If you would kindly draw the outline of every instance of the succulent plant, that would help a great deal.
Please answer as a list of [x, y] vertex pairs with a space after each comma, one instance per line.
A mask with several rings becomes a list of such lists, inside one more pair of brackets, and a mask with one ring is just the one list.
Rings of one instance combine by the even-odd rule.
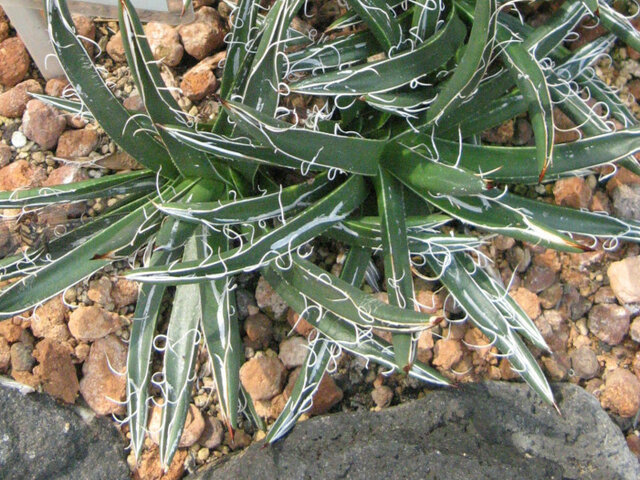
[[[640, 131], [633, 116], [613, 90], [596, 77], [591, 65], [610, 49], [616, 36], [640, 51], [640, 37], [629, 21], [605, 0], [566, 0], [543, 25], [533, 28], [521, 19], [516, 3], [491, 0], [422, 0], [396, 3], [383, 0], [347, 0], [345, 12], [321, 33], [300, 31], [293, 19], [307, 11], [302, 0], [275, 0], [266, 13], [255, 0], [234, 2], [219, 98], [223, 108], [212, 123], [204, 123], [183, 112], [162, 79], [130, 0], [121, 0], [119, 21], [128, 64], [147, 112], [129, 113], [107, 86], [77, 34], [64, 0], [44, 1], [51, 40], [77, 96], [75, 100], [38, 96], [59, 108], [96, 120], [108, 135], [146, 169], [52, 188], [1, 193], [0, 208], [31, 208], [103, 197], [119, 197], [119, 204], [50, 243], [46, 252], [38, 250], [2, 260], [0, 267], [8, 283], [0, 292], [0, 316], [10, 317], [35, 306], [111, 263], [128, 259], [134, 267], [125, 276], [142, 283], [131, 329], [127, 371], [128, 417], [133, 451], [139, 455], [146, 432], [150, 381], [161, 389], [164, 399], [159, 437], [162, 462], [167, 466], [175, 453], [188, 409], [198, 346], [202, 342], [209, 354], [221, 412], [230, 431], [237, 427], [240, 407], [264, 429], [238, 379], [243, 353], [234, 295], [234, 276], [242, 272], [260, 272], [289, 305], [316, 329], [301, 373], [281, 415], [269, 429], [266, 441], [273, 442], [285, 435], [310, 405], [312, 394], [340, 351], [346, 351], [407, 375], [438, 385], [451, 383], [443, 374], [415, 359], [416, 336], [444, 319], [421, 312], [414, 293], [414, 275], [442, 283], [465, 315], [446, 319], [470, 322], [482, 331], [521, 376], [544, 399], [553, 405], [552, 390], [526, 343], [548, 351], [545, 339], [488, 266], [480, 247], [491, 235], [502, 235], [567, 252], [590, 250], [590, 239], [639, 241], [640, 224], [599, 213], [570, 209], [515, 193], [515, 185], [529, 186], [586, 173], [599, 166], [617, 163], [639, 173], [640, 168], [632, 154], [640, 148]], [[518, 147], [487, 145], [479, 134], [521, 114], [529, 117], [536, 144]], [[308, 260], [317, 238], [341, 242], [347, 252], [339, 277]], [[589, 16], [612, 33], [572, 51], [564, 47], [576, 25]], [[388, 304], [361, 288], [374, 257], [382, 259]], [[554, 107], [580, 127], [581, 139], [567, 144], [554, 144]], [[166, 334], [157, 342], [157, 327], [168, 286], [176, 286]], [[152, 374], [151, 359], [160, 342], [164, 357], [162, 372]], [[286, 171], [296, 173], [298, 182], [283, 183]], [[391, 332], [391, 343], [373, 332]]]

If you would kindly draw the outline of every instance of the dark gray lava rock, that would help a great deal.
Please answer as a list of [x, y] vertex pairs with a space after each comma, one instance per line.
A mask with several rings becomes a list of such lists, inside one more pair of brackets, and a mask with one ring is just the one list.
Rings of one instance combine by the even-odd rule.
[[555, 395], [563, 416], [541, 401], [533, 391], [523, 384], [503, 383], [485, 383], [434, 392], [422, 399], [377, 413], [360, 412], [315, 418], [299, 424], [285, 440], [266, 448], [260, 443], [251, 446], [244, 453], [213, 469], [196, 475], [193, 480], [211, 480], [235, 478], [270, 479], [394, 479], [501, 480], [508, 479], [607, 480], [640, 478], [640, 467], [637, 459], [628, 449], [621, 431], [613, 424], [594, 397], [579, 387], [571, 384], [555, 385]]
[[35, 393], [23, 394], [15, 389], [0, 385], [0, 479], [38, 480], [123, 480], [131, 478], [124, 451], [125, 446], [122, 438], [109, 419], [96, 417], [87, 409], [62, 405], [47, 395]]

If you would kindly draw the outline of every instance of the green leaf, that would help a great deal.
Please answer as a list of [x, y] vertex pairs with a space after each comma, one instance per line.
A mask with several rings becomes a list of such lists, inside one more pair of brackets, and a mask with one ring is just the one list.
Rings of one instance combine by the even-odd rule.
[[[141, 453], [147, 429], [148, 405], [148, 387], [151, 376], [151, 367], [154, 339], [156, 327], [163, 303], [163, 299], [166, 288], [164, 285], [142, 284], [132, 321], [127, 364], [127, 400], [129, 424], [132, 442], [132, 447], [137, 459]], [[168, 219], [160, 228], [154, 242], [154, 249], [149, 261], [149, 265], [168, 265], [180, 258], [185, 244], [194, 232], [194, 225], [172, 219]], [[207, 182], [201, 182], [190, 189], [189, 196], [193, 201], [206, 200], [216, 193]]]
[[279, 273], [282, 278], [293, 286], [306, 298], [322, 308], [341, 318], [351, 324], [363, 328], [376, 328], [393, 332], [417, 332], [429, 327], [434, 318], [428, 315], [411, 310], [406, 310], [383, 302], [353, 287], [348, 283], [331, 275], [312, 263], [298, 258], [294, 259], [293, 266]]
[[[229, 161], [230, 165], [237, 169], [245, 168], [255, 170], [255, 163], [293, 169], [299, 169], [302, 162], [284, 155], [280, 155], [271, 148], [257, 145], [245, 137], [232, 138], [212, 132], [200, 131], [183, 128], [176, 126], [159, 126], [178, 141], [207, 153], [221, 157]], [[320, 169], [313, 166], [309, 168], [315, 171]]]
[[488, 69], [493, 48], [496, 29], [497, 15], [497, 0], [477, 1], [473, 16], [473, 24], [467, 44], [461, 59], [453, 74], [445, 83], [427, 112], [426, 117], [427, 124], [437, 122], [443, 115], [452, 110], [474, 92]]
[[540, 181], [544, 178], [547, 170], [552, 163], [554, 139], [553, 107], [547, 82], [541, 67], [532, 55], [522, 44], [514, 34], [505, 27], [498, 25], [498, 40], [506, 45], [501, 50], [501, 57], [523, 95], [528, 108], [529, 116], [534, 132], [537, 154], [537, 163]]
[[336, 347], [331, 341], [319, 334], [309, 343], [309, 352], [300, 368], [300, 372], [283, 410], [271, 427], [265, 439], [265, 443], [273, 443], [283, 438], [293, 427], [300, 416], [312, 406], [312, 399], [319, 386], [324, 375], [328, 369], [331, 358], [335, 355]]
[[[422, 195], [425, 200], [452, 216], [466, 223], [488, 231], [505, 235], [521, 240], [542, 245], [562, 251], [575, 252], [584, 251], [585, 247], [577, 243], [570, 238], [545, 225], [531, 218], [531, 212], [509, 208], [501, 202], [501, 196], [505, 192], [490, 193], [493, 191], [487, 191], [483, 195], [460, 197]], [[543, 202], [536, 202], [537, 205]]]
[[164, 177], [171, 178], [175, 177], [177, 171], [163, 145], [156, 141], [153, 137], [136, 118], [131, 116], [105, 84], [100, 75], [76, 34], [74, 24], [65, 3], [58, 0], [45, 0], [45, 11], [53, 44], [60, 63], [65, 67], [65, 72], [80, 99], [112, 140], [146, 167]]
[[[392, 353], [390, 344], [377, 336], [372, 335], [370, 329], [359, 329], [348, 323], [341, 321], [331, 313], [325, 313], [309, 302], [300, 292], [298, 288], [289, 282], [275, 268], [271, 267], [263, 270], [263, 274], [269, 283], [295, 311], [300, 312], [301, 316], [323, 334], [339, 345], [342, 349], [396, 371], [397, 367]], [[450, 385], [449, 381], [437, 371], [416, 360], [411, 366], [408, 375], [426, 382], [442, 385]], [[380, 302], [381, 305], [390, 306]]]
[[443, 10], [441, 2], [433, 2], [430, 0], [418, 0], [414, 5], [413, 10], [412, 23], [411, 27], [413, 31], [409, 30], [411, 35], [423, 41], [434, 34]]
[[217, 225], [261, 222], [276, 217], [284, 218], [285, 214], [309, 206], [330, 191], [332, 187], [336, 187], [335, 182], [327, 181], [327, 174], [321, 174], [303, 183], [284, 188], [280, 187], [278, 192], [254, 197], [214, 202], [184, 202], [166, 203], [158, 205], [158, 209], [165, 214], [190, 222], [197, 222], [209, 225]]
[[445, 26], [431, 38], [413, 50], [404, 51], [388, 59], [321, 75], [316, 76], [294, 83], [290, 85], [291, 90], [298, 93], [314, 95], [362, 95], [370, 93], [389, 91], [417, 81], [422, 77], [442, 66], [453, 56], [464, 39], [466, 32], [464, 24], [455, 14], [451, 13]]
[[426, 87], [414, 90], [385, 93], [376, 93], [365, 95], [363, 99], [369, 105], [379, 110], [408, 118], [418, 118], [418, 114], [427, 111], [430, 105], [436, 97], [436, 89]]
[[[564, 42], [568, 34], [577, 27], [587, 12], [585, 6], [578, 1], [569, 1], [563, 3], [554, 13], [549, 20], [537, 28], [531, 28], [529, 33], [523, 44], [524, 48], [531, 52], [535, 58], [540, 59], [544, 58], [548, 53], [553, 51]], [[501, 15], [500, 21], [511, 19], [512, 21], [509, 25], [510, 30], [512, 24], [520, 21], [514, 17], [506, 15]]]
[[386, 0], [347, 0], [348, 4], [367, 25], [377, 40], [386, 52], [388, 52], [399, 47], [402, 41], [402, 30], [394, 12], [390, 7]]
[[506, 355], [513, 367], [531, 387], [536, 392], [548, 403], [554, 404], [553, 394], [550, 387], [534, 357], [503, 317], [502, 312], [495, 306], [487, 292], [481, 289], [474, 278], [464, 267], [459, 259], [462, 254], [456, 254], [445, 257], [427, 257], [427, 263], [456, 300], [469, 316], [472, 323], [481, 330], [498, 349], [502, 353]]
[[324, 33], [326, 34], [333, 31], [337, 31], [346, 29], [357, 26], [362, 25], [363, 23], [362, 19], [356, 14], [350, 10], [347, 10], [344, 14], [339, 16], [325, 29]]
[[[421, 145], [414, 146], [403, 143], [404, 138], [400, 138], [397, 142], [389, 143], [384, 155], [381, 165], [411, 190], [419, 194], [427, 192], [432, 194], [455, 195], [466, 195], [479, 193], [486, 189], [484, 181], [477, 175], [463, 168], [443, 163], [424, 155], [420, 151]], [[426, 141], [432, 141], [427, 137]]]
[[308, 72], [312, 73], [321, 72], [343, 67], [350, 64], [366, 60], [370, 56], [379, 50], [378, 44], [370, 31], [367, 30], [310, 45], [304, 49], [287, 53], [287, 58], [289, 65], [289, 73], [295, 73]]
[[[187, 284], [176, 287], [171, 314], [166, 335], [166, 344], [164, 349], [163, 380], [160, 384], [163, 393], [162, 418], [159, 436], [160, 460], [165, 470], [170, 465], [177, 448], [185, 423], [191, 397], [191, 387], [194, 375], [195, 360], [199, 342], [199, 333], [198, 329], [201, 319], [200, 292], [197, 284]], [[197, 259], [197, 238], [194, 234], [186, 244], [182, 260], [189, 261]]]
[[[201, 306], [202, 327], [204, 338], [212, 364], [212, 369], [217, 391], [220, 411], [229, 431], [237, 428], [237, 417], [239, 401], [239, 390], [240, 386], [239, 369], [244, 357], [244, 352], [240, 336], [238, 317], [236, 312], [235, 301], [231, 277], [218, 280], [199, 283]], [[205, 258], [207, 249], [215, 251], [219, 248], [223, 249], [227, 248], [228, 241], [221, 232], [213, 234], [203, 228], [197, 245], [198, 249], [198, 258]]]
[[592, 1], [594, 0], [585, 0], [584, 2], [588, 7], [593, 15], [596, 16], [602, 26], [612, 33], [636, 51], [640, 51], [640, 35], [637, 30], [627, 17], [618, 12], [606, 2], [602, 0]]
[[[467, 171], [482, 173], [484, 178], [504, 183], [513, 183], [534, 184], [538, 182], [539, 172], [536, 165], [536, 147], [513, 147], [477, 145], [434, 139], [433, 147], [441, 161], [450, 164], [456, 163]], [[554, 152], [554, 162], [548, 169], [545, 179], [552, 180], [604, 164], [613, 163], [640, 150], [640, 126], [631, 129], [605, 133], [573, 142], [557, 145]]]
[[[148, 386], [151, 376], [151, 365], [155, 332], [166, 287], [162, 285], [144, 284], [140, 290], [132, 321], [127, 360], [127, 405], [132, 448], [136, 458], [140, 458], [147, 430], [148, 408]], [[158, 233], [155, 243], [156, 248], [150, 259], [149, 265], [162, 265], [170, 263], [179, 258], [182, 252], [182, 247], [193, 231], [194, 226], [173, 220], [169, 220], [163, 224]]]
[[273, 150], [299, 163], [302, 173], [306, 174], [308, 169], [314, 166], [329, 169], [336, 169], [367, 176], [373, 176], [377, 174], [377, 164], [385, 146], [386, 142], [326, 133], [297, 128], [290, 124], [269, 118], [259, 112], [234, 102], [222, 102], [231, 117], [237, 123], [239, 128], [245, 131], [261, 144], [265, 146], [270, 146]]
[[208, 257], [195, 261], [178, 263], [169, 267], [153, 268], [142, 268], [126, 274], [132, 279], [143, 282], [166, 283], [174, 284], [222, 278], [230, 274], [254, 270], [289, 255], [298, 248], [317, 236], [331, 226], [343, 220], [364, 201], [369, 192], [362, 176], [353, 176], [328, 195], [292, 218], [285, 220], [282, 225], [236, 248], [219, 253], [211, 252]]
[[[166, 87], [145, 36], [144, 30], [132, 5], [129, 0], [122, 0], [119, 4], [119, 23], [123, 41], [123, 45], [127, 60], [142, 100], [153, 124], [169, 124], [174, 123], [190, 126], [193, 122], [181, 109]], [[208, 178], [212, 177], [228, 184], [232, 184], [229, 179], [205, 153], [175, 140], [162, 129], [154, 128], [165, 145], [176, 167], [184, 177]]]
[[588, 212], [554, 205], [546, 202], [542, 202], [508, 193], [499, 197], [499, 202], [511, 209], [524, 212], [537, 223], [543, 225], [547, 228], [555, 231], [566, 232], [600, 238], [608, 238], [614, 240], [621, 240], [640, 241], [640, 223], [632, 221], [627, 221], [599, 213]]
[[230, 31], [231, 38], [227, 45], [223, 75], [221, 80], [220, 95], [223, 98], [227, 98], [244, 61], [249, 53], [246, 47], [253, 39], [254, 32], [257, 16], [257, 4], [252, 0], [240, 0], [238, 7], [234, 12], [234, 28]]
[[503, 317], [513, 329], [530, 341], [538, 348], [550, 352], [550, 349], [534, 322], [530, 319], [526, 313], [512, 297], [508, 293], [502, 285], [501, 279], [497, 280], [492, 278], [484, 269], [474, 263], [469, 256], [459, 254], [456, 258], [460, 265], [464, 267], [466, 271], [470, 273], [479, 289], [485, 293], [485, 294], [500, 311]]
[[[378, 209], [380, 216], [385, 274], [389, 303], [402, 309], [415, 310], [413, 280], [405, 220], [404, 192], [402, 184], [386, 170], [381, 168], [375, 182]], [[392, 338], [395, 357], [398, 365], [401, 370], [407, 369], [413, 361], [415, 353], [415, 344], [411, 334], [396, 334]]]
[[[149, 201], [134, 211], [94, 235], [88, 240], [78, 245], [74, 245], [67, 248], [64, 255], [33, 271], [29, 271], [25, 276], [0, 291], [0, 318], [9, 318], [55, 296], [69, 286], [94, 273], [103, 267], [119, 259], [118, 254], [128, 255], [144, 244], [156, 230], [159, 222], [158, 214]], [[185, 180], [175, 188], [177, 196], [192, 187], [194, 182]], [[170, 193], [171, 184], [165, 188], [165, 193]]]
[[127, 173], [110, 175], [94, 179], [90, 179], [72, 183], [24, 190], [4, 191], [0, 192], [0, 208], [11, 208], [34, 207], [74, 202], [96, 198], [143, 192], [149, 192], [155, 189], [157, 180], [155, 176], [147, 170]]
[[279, 86], [282, 75], [282, 67], [279, 57], [287, 31], [287, 27], [302, 4], [302, 0], [276, 0], [270, 9], [265, 19], [261, 32], [261, 37], [247, 77], [241, 89], [237, 92], [240, 96], [243, 103], [263, 113], [269, 117], [273, 117], [279, 102], [280, 94]]

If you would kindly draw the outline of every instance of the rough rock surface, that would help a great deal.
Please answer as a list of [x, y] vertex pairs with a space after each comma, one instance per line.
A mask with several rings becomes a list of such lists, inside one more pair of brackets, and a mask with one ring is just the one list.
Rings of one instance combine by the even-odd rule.
[[179, 33], [186, 52], [197, 59], [201, 60], [223, 45], [225, 33], [220, 16], [214, 8], [205, 6], [199, 9], [196, 13], [196, 17], [194, 22], [179, 27]]
[[0, 478], [7, 479], [88, 480], [127, 480], [130, 476], [125, 459], [124, 442], [109, 418], [95, 418], [87, 409], [64, 406], [47, 395], [33, 393], [24, 395], [15, 389], [0, 385]]
[[23, 117], [22, 129], [27, 138], [34, 141], [43, 149], [52, 149], [57, 143], [59, 138], [66, 126], [66, 118], [56, 109], [36, 99], [28, 101]]
[[46, 338], [37, 344], [33, 354], [34, 358], [40, 363], [33, 370], [34, 375], [42, 385], [42, 389], [47, 393], [68, 403], [74, 403], [78, 393], [79, 386], [75, 368], [73, 364], [69, 350], [63, 345], [53, 340]]
[[251, 359], [240, 368], [240, 380], [245, 388], [254, 400], [269, 400], [282, 391], [282, 388], [286, 379], [286, 370], [278, 358], [263, 356], [256, 356]]
[[588, 322], [589, 329], [596, 337], [610, 345], [616, 345], [620, 343], [629, 330], [630, 318], [628, 311], [622, 306], [610, 304], [603, 304], [594, 306], [589, 313]]
[[591, 200], [592, 193], [586, 184], [585, 179], [578, 177], [569, 178], [558, 180], [555, 185], [553, 191], [556, 204], [576, 208], [586, 208]]
[[[343, 399], [344, 393], [336, 384], [331, 376], [325, 373], [321, 380], [317, 389], [312, 398], [313, 402], [311, 408], [306, 412], [309, 416], [325, 414], [335, 405]], [[284, 400], [289, 398], [293, 390], [293, 388], [301, 370], [299, 367], [290, 374], [284, 393]]]
[[112, 413], [121, 414], [125, 412], [125, 406], [119, 403], [125, 400], [126, 388], [126, 377], [124, 376], [127, 354], [126, 346], [114, 335], [109, 335], [98, 340], [92, 344], [88, 359], [83, 366], [83, 377], [80, 383], [80, 392], [89, 406], [98, 414], [107, 415]]
[[20, 83], [14, 87], [0, 95], [0, 116], [4, 116], [10, 118], [17, 118], [22, 116], [28, 102], [32, 98], [28, 93], [42, 93], [42, 88], [36, 80], [30, 79]]
[[545, 404], [526, 385], [504, 383], [467, 384], [459, 389], [438, 391], [420, 400], [378, 413], [360, 412], [323, 417], [299, 423], [289, 436], [275, 445], [263, 448], [262, 442], [253, 445], [243, 454], [214, 469], [196, 475], [193, 480], [212, 480], [234, 478], [271, 479], [275, 478], [374, 479], [402, 478], [407, 479], [444, 478], [452, 480], [497, 479], [564, 479], [599, 480], [636, 479], [640, 477], [640, 465], [628, 448], [621, 432], [600, 407], [596, 399], [579, 387], [569, 384], [557, 385], [555, 392], [563, 417]]
[[212, 71], [208, 69], [192, 69], [185, 74], [180, 84], [180, 87], [184, 95], [192, 101], [199, 101], [209, 94], [214, 93], [218, 86], [218, 82], [217, 79]]
[[[195, 405], [191, 404], [187, 413], [184, 427], [179, 442], [179, 447], [189, 447], [198, 441], [205, 429], [205, 421], [200, 411]], [[148, 427], [150, 439], [158, 445], [160, 441], [160, 433], [162, 422], [162, 407], [156, 404], [151, 410]]]
[[32, 166], [25, 160], [21, 159], [11, 163], [0, 169], [0, 191], [5, 191], [17, 189], [23, 187], [27, 187], [31, 188], [37, 186], [44, 179], [44, 170]]
[[622, 368], [619, 368], [607, 374], [604, 388], [601, 394], [600, 400], [603, 407], [609, 409], [614, 413], [622, 417], [628, 418], [635, 415], [640, 407], [640, 382], [636, 376], [631, 372]]
[[52, 78], [47, 81], [45, 88], [45, 93], [51, 96], [60, 97], [64, 94], [64, 89], [68, 87], [70, 82], [65, 78]]
[[640, 282], [637, 282], [637, 272], [640, 271], [640, 256], [626, 258], [617, 262], [612, 263], [607, 270], [607, 274], [611, 283], [611, 287], [615, 295], [621, 303], [640, 302]]
[[64, 342], [70, 335], [67, 325], [68, 307], [62, 301], [61, 296], [56, 296], [40, 307], [36, 309], [31, 321], [31, 329], [33, 334], [37, 337], [50, 338], [59, 342]]
[[273, 289], [263, 277], [260, 277], [255, 293], [256, 302], [259, 308], [271, 314], [276, 319], [282, 318], [289, 308], [284, 301]]
[[70, 318], [68, 326], [71, 333], [76, 339], [83, 341], [93, 341], [104, 337], [118, 330], [122, 324], [118, 315], [104, 310], [96, 305], [92, 306], [82, 306], [72, 312]]
[[144, 28], [151, 50], [156, 60], [161, 60], [165, 65], [172, 66], [176, 66], [182, 58], [184, 51], [183, 47], [180, 43], [178, 32], [171, 26], [155, 22], [150, 22]]
[[304, 337], [294, 336], [295, 337], [287, 338], [280, 343], [279, 354], [278, 356], [287, 369], [291, 369], [302, 365], [306, 357], [309, 350], [307, 346], [307, 342]]
[[107, 53], [114, 61], [118, 62], [122, 62], [126, 61], [126, 57], [123, 45], [122, 35], [118, 32], [118, 33], [113, 35], [108, 42], [106, 48]]
[[28, 71], [30, 60], [27, 50], [21, 40], [17, 37], [12, 37], [5, 40], [0, 43], [0, 83], [7, 87], [12, 87], [23, 80]]
[[94, 129], [85, 128], [78, 130], [70, 130], [63, 133], [59, 138], [56, 152], [56, 156], [63, 158], [72, 158], [86, 156], [93, 151], [98, 143], [99, 139], [97, 131]]

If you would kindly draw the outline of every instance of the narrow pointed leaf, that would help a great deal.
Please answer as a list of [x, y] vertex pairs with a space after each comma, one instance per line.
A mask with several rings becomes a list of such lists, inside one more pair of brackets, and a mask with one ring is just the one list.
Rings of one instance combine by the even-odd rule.
[[157, 183], [157, 178], [147, 170], [128, 173], [112, 175], [67, 184], [23, 190], [16, 190], [8, 192], [0, 192], [0, 208], [16, 208], [41, 206], [86, 200], [101, 197], [112, 197], [118, 195], [153, 191]]
[[[148, 414], [148, 386], [151, 376], [151, 364], [156, 327], [159, 316], [166, 287], [162, 285], [144, 284], [140, 289], [132, 322], [127, 360], [127, 405], [132, 448], [136, 458], [140, 458], [147, 430]], [[195, 226], [173, 220], [164, 223], [159, 232], [155, 243], [156, 249], [150, 258], [150, 265], [156, 265], [170, 263], [179, 257], [182, 252], [182, 248]]]
[[297, 128], [287, 123], [268, 118], [259, 112], [234, 102], [224, 102], [229, 114], [237, 123], [239, 128], [244, 130], [262, 145], [272, 147], [274, 151], [279, 152], [294, 160], [299, 162], [303, 174], [312, 166], [341, 170], [362, 175], [372, 176], [377, 174], [377, 163], [385, 146], [385, 142], [341, 135], [337, 135]]
[[[343, 322], [328, 312], [324, 316], [319, 314], [318, 308], [310, 308], [314, 305], [301, 294], [299, 290], [289, 282], [274, 268], [268, 268], [263, 271], [263, 275], [271, 285], [295, 311], [301, 312], [302, 317], [322, 333], [340, 346], [345, 350], [368, 359], [393, 370], [397, 369], [390, 344], [378, 337], [372, 335], [370, 331], [364, 331], [356, 328], [352, 325]], [[450, 383], [446, 378], [434, 369], [416, 360], [407, 374], [411, 377], [439, 385], [449, 385]]]
[[174, 177], [177, 172], [166, 150], [122, 105], [105, 84], [100, 75], [76, 34], [72, 18], [65, 4], [59, 0], [46, 0], [45, 7], [50, 33], [56, 53], [61, 63], [65, 68], [65, 72], [83, 103], [109, 136], [121, 147], [146, 167], [168, 178]]
[[[145, 36], [144, 30], [129, 0], [122, 0], [119, 4], [119, 22], [123, 40], [123, 45], [127, 60], [142, 100], [153, 124], [168, 124], [175, 123], [189, 126], [192, 122], [181, 109], [166, 87]], [[190, 147], [177, 141], [161, 129], [155, 128], [158, 134], [166, 146], [177, 169], [186, 177], [209, 178], [213, 176], [221, 181], [230, 183], [225, 175], [204, 152]]]
[[545, 76], [536, 60], [524, 47], [518, 39], [505, 27], [499, 24], [498, 33], [498, 38], [501, 43], [505, 43], [501, 56], [524, 97], [533, 129], [537, 152], [537, 164], [541, 180], [552, 162], [554, 142], [553, 106]]
[[[129, 254], [144, 244], [157, 228], [159, 219], [150, 201], [93, 236], [87, 241], [66, 250], [65, 254], [40, 268], [27, 274], [19, 280], [0, 291], [0, 318], [8, 318], [24, 311], [58, 294], [68, 287], [116, 260], [119, 251]], [[180, 193], [192, 186], [194, 182], [185, 181], [175, 189]], [[102, 259], [107, 254], [113, 258]]]
[[[198, 345], [199, 333], [198, 329], [201, 319], [200, 293], [197, 283], [177, 286], [166, 336], [166, 343], [164, 351], [163, 374], [163, 380], [160, 386], [163, 390], [164, 402], [162, 406], [162, 418], [159, 436], [160, 459], [163, 466], [168, 468], [178, 447], [180, 437], [183, 431], [191, 397], [191, 387], [194, 376], [194, 366]], [[189, 261], [197, 258], [196, 244], [197, 238], [193, 235], [187, 243], [184, 250], [183, 259]]]
[[[244, 353], [240, 337], [239, 324], [235, 306], [235, 300], [230, 277], [219, 280], [199, 283], [201, 306], [202, 329], [204, 334], [204, 338], [212, 363], [213, 376], [215, 381], [220, 410], [229, 430], [237, 428], [237, 417], [239, 401], [239, 370]], [[206, 249], [226, 248], [228, 241], [221, 232], [211, 235], [204, 229], [197, 245], [199, 258], [204, 258]]]
[[207, 279], [213, 280], [244, 271], [252, 271], [289, 254], [333, 225], [343, 220], [364, 201], [368, 193], [366, 185], [362, 177], [352, 176], [333, 192], [276, 228], [261, 236], [234, 249], [221, 252], [211, 252], [209, 257], [196, 261], [178, 263], [169, 267], [157, 268], [142, 268], [126, 274], [132, 279], [145, 282], [160, 282], [176, 284]]
[[[407, 236], [404, 194], [402, 184], [387, 171], [381, 168], [375, 182], [378, 209], [380, 216], [385, 274], [389, 303], [403, 309], [415, 310], [413, 281]], [[412, 363], [415, 353], [415, 344], [411, 334], [396, 334], [392, 338], [395, 357], [400, 369], [405, 369]]]
[[[537, 183], [539, 174], [536, 163], [536, 147], [513, 147], [461, 144], [457, 142], [435, 139], [434, 148], [443, 162], [450, 163], [458, 162], [460, 166], [472, 172], [483, 173], [485, 178], [505, 183], [515, 182], [529, 184]], [[554, 163], [548, 170], [546, 179], [550, 180], [569, 175], [575, 172], [605, 164], [613, 163], [634, 153], [640, 151], [640, 126], [631, 129], [605, 133], [573, 142], [557, 145], [554, 154]]]
[[269, 10], [262, 27], [260, 40], [245, 82], [241, 90], [237, 92], [241, 97], [243, 103], [261, 112], [270, 117], [274, 116], [280, 97], [279, 85], [282, 75], [282, 66], [279, 58], [282, 48], [282, 43], [286, 36], [288, 26], [302, 4], [302, 0], [276, 0]]
[[231, 37], [227, 45], [225, 61], [225, 66], [221, 81], [220, 92], [221, 98], [227, 98], [243, 63], [249, 53], [247, 48], [254, 34], [255, 25], [257, 17], [257, 4], [252, 0], [240, 0], [237, 8], [234, 12], [234, 27], [230, 33]]
[[506, 194], [498, 200], [510, 209], [526, 212], [536, 222], [552, 230], [603, 238], [636, 241], [640, 241], [640, 222], [620, 219], [601, 213], [588, 212], [537, 201], [512, 194]]
[[451, 261], [446, 268], [442, 268], [436, 259], [432, 257], [427, 257], [427, 261], [433, 271], [440, 276], [440, 281], [446, 286], [450, 293], [467, 313], [472, 323], [482, 331], [496, 346], [500, 352], [506, 355], [514, 368], [531, 387], [537, 393], [548, 403], [554, 404], [553, 393], [541, 369], [530, 352], [504, 319], [501, 313], [482, 289], [478, 287], [476, 281], [465, 269], [458, 259], [458, 254], [451, 257]]
[[350, 64], [365, 60], [377, 51], [379, 47], [373, 35], [366, 30], [361, 32], [311, 45], [304, 49], [293, 52], [287, 54], [287, 59], [290, 65], [289, 69], [290, 73], [310, 72], [314, 74], [340, 68]]
[[390, 7], [386, 0], [347, 0], [348, 4], [353, 10], [367, 25], [377, 40], [386, 52], [398, 47], [402, 40], [402, 30], [394, 12]]
[[342, 70], [312, 77], [290, 85], [292, 91], [304, 94], [323, 95], [334, 95], [338, 94], [357, 95], [389, 91], [410, 84], [443, 65], [452, 57], [464, 39], [466, 31], [464, 24], [453, 12], [444, 27], [430, 39], [413, 50], [404, 51], [388, 59]]
[[460, 255], [456, 257], [460, 264], [468, 272], [473, 272], [472, 275], [479, 289], [483, 290], [486, 294], [500, 311], [504, 318], [513, 329], [533, 343], [536, 347], [550, 352], [550, 349], [534, 322], [530, 319], [526, 313], [520, 306], [497, 281], [489, 276], [485, 270], [474, 264], [472, 260], [466, 255]]
[[434, 34], [442, 13], [441, 6], [444, 5], [440, 2], [434, 2], [430, 0], [418, 0], [414, 5], [412, 20], [412, 35], [423, 41]]
[[381, 165], [395, 177], [412, 190], [435, 194], [454, 195], [466, 195], [479, 193], [485, 190], [486, 186], [482, 178], [465, 169], [436, 161], [422, 155], [410, 146], [405, 146], [400, 138], [398, 145], [390, 144], [387, 149]]
[[280, 189], [277, 193], [267, 194], [260, 196], [225, 201], [211, 202], [185, 202], [167, 203], [159, 205], [158, 209], [168, 215], [190, 222], [199, 222], [209, 225], [237, 224], [245, 222], [253, 223], [270, 219], [280, 216], [284, 218], [288, 212], [309, 206], [330, 191], [336, 184], [327, 180], [327, 174], [322, 174], [303, 183]]
[[265, 443], [273, 443], [284, 437], [293, 427], [301, 415], [312, 407], [313, 396], [317, 391], [321, 381], [328, 368], [330, 359], [335, 354], [336, 346], [322, 335], [317, 335], [308, 347], [309, 351], [301, 367], [294, 386], [282, 412], [271, 427], [265, 439]]
[[496, 29], [497, 15], [497, 0], [486, 0], [476, 3], [473, 15], [473, 24], [467, 44], [462, 57], [452, 76], [447, 79], [435, 100], [427, 112], [426, 123], [437, 122], [447, 112], [452, 110], [474, 92], [488, 69], [493, 48]]
[[539, 244], [562, 251], [577, 252], [584, 251], [585, 247], [577, 243], [567, 236], [533, 220], [530, 216], [530, 212], [508, 208], [501, 203], [498, 198], [492, 198], [490, 191], [480, 196], [457, 197], [449, 196], [431, 196], [427, 194], [422, 197], [450, 215], [466, 223], [491, 232], [500, 233], [521, 240]]
[[318, 305], [352, 324], [365, 328], [377, 328], [394, 332], [410, 332], [419, 331], [431, 326], [433, 318], [428, 315], [411, 310], [406, 310], [383, 302], [353, 287], [348, 283], [336, 277], [328, 275], [326, 271], [308, 261], [297, 259], [292, 267], [287, 270], [280, 272], [280, 276], [299, 290], [301, 294]]

